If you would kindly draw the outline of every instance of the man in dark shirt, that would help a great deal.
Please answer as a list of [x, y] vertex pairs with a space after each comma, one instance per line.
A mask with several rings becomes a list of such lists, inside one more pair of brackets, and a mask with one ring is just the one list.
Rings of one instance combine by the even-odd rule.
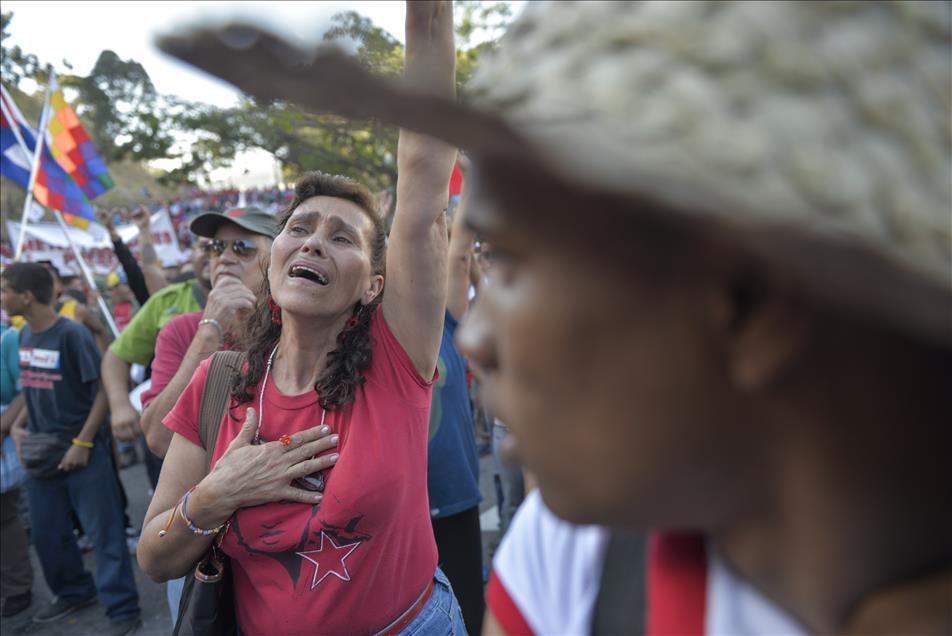
[[[107, 412], [107, 402], [99, 383], [100, 353], [89, 331], [78, 323], [56, 315], [53, 306], [53, 276], [42, 265], [18, 262], [4, 270], [0, 284], [3, 307], [26, 318], [27, 324], [21, 331], [19, 345], [20, 377], [28, 411], [27, 426], [12, 430], [19, 451], [24, 440], [36, 433], [53, 434], [72, 442], [58, 464], [59, 472], [50, 479], [30, 478], [26, 484], [33, 524], [33, 539], [46, 580], [54, 596], [53, 602], [33, 617], [34, 623], [52, 622], [96, 601], [97, 588], [111, 625], [106, 633], [117, 636], [131, 634], [141, 625], [137, 591], [125, 540], [118, 484], [113, 475], [109, 455], [110, 443], [108, 429], [100, 429]], [[70, 512], [74, 511], [94, 543], [97, 566], [95, 581], [86, 570], [72, 531]]]

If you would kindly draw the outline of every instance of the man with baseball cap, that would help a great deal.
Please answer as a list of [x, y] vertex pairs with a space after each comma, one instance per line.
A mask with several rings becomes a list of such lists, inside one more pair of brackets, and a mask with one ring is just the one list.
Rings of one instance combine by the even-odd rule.
[[233, 209], [223, 213], [211, 212], [197, 216], [190, 224], [191, 231], [200, 237], [198, 245], [209, 257], [212, 288], [203, 311], [186, 313], [169, 321], [158, 334], [152, 368], [152, 385], [142, 396], [143, 412], [141, 426], [151, 450], [161, 457], [166, 454], [172, 435], [161, 423], [201, 362], [217, 350], [231, 347], [240, 341], [242, 320], [255, 306], [269, 260], [271, 244], [276, 232], [275, 218], [255, 207]]
[[[521, 459], [539, 480], [496, 555], [488, 597], [488, 632], [701, 634], [808, 633], [948, 633], [952, 628], [952, 481], [949, 477], [952, 365], [952, 133], [951, 127], [952, 4], [945, 2], [754, 3], [750, 2], [530, 3], [470, 84], [468, 106], [417, 93], [410, 86], [373, 78], [341, 54], [320, 52], [310, 58], [274, 37], [243, 26], [241, 39], [209, 31], [163, 39], [164, 50], [229, 80], [259, 98], [289, 98], [303, 105], [356, 117], [372, 116], [445, 139], [471, 152], [476, 180], [467, 221], [494, 248], [488, 279], [458, 337], [496, 413], [510, 425]], [[619, 567], [640, 576], [613, 603], [644, 609], [621, 627], [600, 610]], [[611, 535], [622, 531], [649, 532], [647, 555], [618, 558]], [[314, 91], [332, 80], [336, 91]]]

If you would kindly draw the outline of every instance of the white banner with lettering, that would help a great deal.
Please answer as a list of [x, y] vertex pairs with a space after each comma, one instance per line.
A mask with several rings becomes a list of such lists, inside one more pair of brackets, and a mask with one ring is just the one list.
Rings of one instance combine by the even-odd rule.
[[[22, 260], [31, 262], [42, 261], [51, 261], [63, 275], [82, 274], [60, 226], [55, 223], [27, 223]], [[107, 229], [93, 222], [86, 230], [69, 226], [69, 231], [72, 239], [94, 274], [104, 275], [119, 267]], [[186, 254], [180, 249], [171, 220], [164, 210], [151, 215], [152, 236], [157, 255], [164, 267], [178, 265], [186, 261]], [[123, 241], [138, 256], [138, 227], [133, 224], [116, 227]], [[19, 236], [20, 222], [7, 221], [8, 236]]]

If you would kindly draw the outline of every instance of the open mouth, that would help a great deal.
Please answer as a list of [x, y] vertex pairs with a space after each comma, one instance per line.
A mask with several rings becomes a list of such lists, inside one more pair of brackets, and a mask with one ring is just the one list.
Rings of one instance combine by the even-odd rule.
[[301, 264], [294, 264], [289, 271], [289, 277], [294, 278], [303, 278], [325, 287], [329, 283], [327, 276], [322, 272], [309, 266]]

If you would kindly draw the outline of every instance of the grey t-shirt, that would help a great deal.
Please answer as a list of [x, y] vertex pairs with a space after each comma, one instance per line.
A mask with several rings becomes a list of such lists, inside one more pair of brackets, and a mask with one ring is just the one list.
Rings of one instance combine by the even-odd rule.
[[20, 381], [24, 391], [29, 414], [28, 429], [32, 432], [52, 432], [76, 435], [81, 430], [92, 407], [97, 391], [100, 369], [101, 355], [89, 330], [83, 325], [61, 316], [51, 327], [41, 333], [33, 333], [31, 326], [27, 324], [20, 333], [19, 348]]

